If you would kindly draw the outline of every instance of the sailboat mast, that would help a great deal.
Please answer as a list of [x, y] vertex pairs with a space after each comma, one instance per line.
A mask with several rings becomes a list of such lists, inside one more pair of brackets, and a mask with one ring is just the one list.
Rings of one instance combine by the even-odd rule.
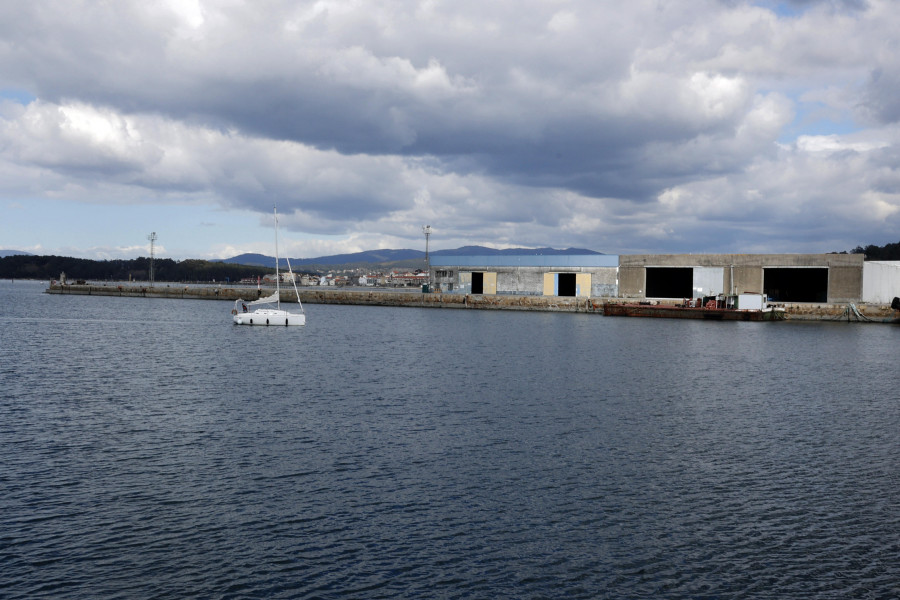
[[273, 209], [275, 224], [275, 258], [276, 280], [276, 286], [277, 308], [280, 309], [280, 289], [279, 262], [278, 233], [277, 204], [273, 204]]

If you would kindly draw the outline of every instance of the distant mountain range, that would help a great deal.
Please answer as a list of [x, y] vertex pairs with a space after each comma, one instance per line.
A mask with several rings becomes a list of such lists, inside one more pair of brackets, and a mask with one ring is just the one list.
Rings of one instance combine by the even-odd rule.
[[0, 249], [0, 258], [11, 256], [35, 256], [31, 253], [22, 251], [12, 250], [8, 250]]
[[[424, 261], [425, 251], [406, 249], [387, 249], [300, 259], [290, 258], [291, 266], [331, 266], [365, 264], [399, 263], [413, 261]], [[526, 248], [516, 248], [500, 250], [481, 246], [465, 246], [457, 249], [435, 251], [428, 253], [432, 256], [491, 256], [495, 255], [518, 256], [559, 255], [598, 255], [602, 253], [590, 250], [574, 248], [563, 249], [545, 248], [530, 249]], [[225, 263], [271, 267], [275, 257], [249, 253], [218, 261]], [[285, 263], [284, 258], [280, 263]]]

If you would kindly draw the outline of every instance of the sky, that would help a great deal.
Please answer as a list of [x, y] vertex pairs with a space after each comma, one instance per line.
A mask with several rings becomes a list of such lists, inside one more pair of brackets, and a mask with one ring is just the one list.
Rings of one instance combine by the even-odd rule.
[[0, 3], [0, 248], [97, 259], [149, 257], [151, 232], [156, 232], [156, 257], [223, 259], [246, 252], [274, 253], [273, 205], [278, 207], [280, 254], [301, 258], [376, 249], [425, 247], [423, 225], [431, 225], [430, 250], [481, 246], [584, 248], [606, 253], [820, 253], [900, 241], [900, 13], [895, 0], [491, 0], [157, 0], [41, 0]]

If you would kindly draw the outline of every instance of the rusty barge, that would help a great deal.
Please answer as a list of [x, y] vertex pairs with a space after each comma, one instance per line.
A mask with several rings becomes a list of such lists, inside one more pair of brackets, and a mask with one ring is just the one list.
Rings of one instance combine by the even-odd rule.
[[723, 295], [684, 300], [678, 305], [647, 302], [635, 303], [604, 303], [603, 308], [604, 316], [621, 316], [740, 321], [780, 321], [786, 318], [785, 307], [764, 304], [761, 294], [737, 294], [735, 295]]

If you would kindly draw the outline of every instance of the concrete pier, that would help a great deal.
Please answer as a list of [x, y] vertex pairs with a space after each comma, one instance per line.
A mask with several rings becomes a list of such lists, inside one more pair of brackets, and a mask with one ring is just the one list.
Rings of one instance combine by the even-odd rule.
[[[388, 306], [524, 310], [573, 312], [596, 312], [602, 315], [602, 301], [592, 299], [546, 296], [478, 295], [427, 293], [415, 290], [396, 291], [316, 287], [312, 288], [298, 288], [302, 303], [318, 304], [373, 305]], [[187, 286], [170, 284], [161, 286], [112, 284], [66, 284], [52, 283], [45, 293], [53, 294], [217, 300], [253, 300], [274, 293], [274, 289], [259, 290], [255, 288]], [[294, 302], [295, 298], [293, 289], [281, 289], [281, 302]]]
[[[468, 309], [512, 310], [603, 314], [603, 302], [627, 301], [618, 299], [523, 295], [471, 295], [451, 293], [422, 293], [418, 290], [396, 291], [316, 287], [299, 289], [301, 302], [311, 304], [337, 304]], [[274, 289], [263, 289], [217, 286], [187, 286], [175, 284], [154, 285], [94, 284], [63, 285], [53, 282], [45, 292], [49, 294], [220, 300], [233, 301], [237, 299], [251, 300], [273, 293]], [[888, 305], [859, 304], [785, 304], [787, 318], [791, 320], [900, 323], [900, 315]], [[281, 294], [282, 302], [292, 302], [295, 298], [293, 289], [282, 289]]]

